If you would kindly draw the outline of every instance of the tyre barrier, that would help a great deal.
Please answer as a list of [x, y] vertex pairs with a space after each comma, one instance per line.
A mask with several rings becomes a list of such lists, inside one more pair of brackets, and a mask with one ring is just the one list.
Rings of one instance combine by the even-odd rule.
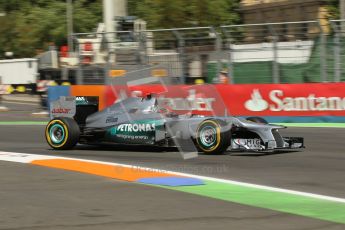
[[10, 94], [35, 94], [36, 92], [36, 84], [2, 84], [4, 85], [0, 85], [0, 93], [1, 95]]

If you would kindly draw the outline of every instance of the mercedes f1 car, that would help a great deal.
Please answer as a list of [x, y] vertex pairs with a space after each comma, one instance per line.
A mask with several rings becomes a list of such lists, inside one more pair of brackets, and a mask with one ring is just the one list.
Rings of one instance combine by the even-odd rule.
[[45, 130], [45, 136], [48, 143], [53, 149], [62, 150], [70, 149], [79, 143], [92, 145], [106, 143], [133, 145], [145, 145], [182, 148], [185, 152], [194, 149], [208, 154], [221, 154], [228, 150], [265, 151], [284, 149], [299, 149], [304, 148], [304, 141], [302, 137], [282, 137], [279, 132], [284, 126], [269, 124], [261, 117], [251, 117], [246, 119], [230, 116], [208, 116], [188, 114], [179, 115], [161, 107], [157, 97], [149, 96], [143, 98], [128, 98], [98, 112], [98, 97], [63, 97], [52, 103], [50, 109], [51, 119]]

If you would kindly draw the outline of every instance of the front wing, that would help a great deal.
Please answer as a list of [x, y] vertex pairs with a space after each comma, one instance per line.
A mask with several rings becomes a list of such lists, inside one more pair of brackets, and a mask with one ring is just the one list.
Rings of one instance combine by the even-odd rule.
[[304, 138], [300, 137], [282, 137], [281, 144], [277, 144], [277, 141], [275, 140], [264, 142], [261, 139], [257, 138], [247, 139], [243, 139], [235, 138], [231, 140], [231, 150], [235, 150], [256, 151], [264, 151], [285, 150], [295, 150], [305, 148], [304, 143]]

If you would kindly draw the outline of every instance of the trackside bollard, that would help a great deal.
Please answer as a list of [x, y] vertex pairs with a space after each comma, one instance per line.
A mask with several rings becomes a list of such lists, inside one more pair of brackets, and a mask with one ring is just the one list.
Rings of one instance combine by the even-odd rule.
[[3, 97], [2, 99], [3, 94], [7, 94], [6, 85], [2, 85], [2, 78], [0, 75], [0, 112], [6, 111], [10, 110], [5, 106], [3, 104]]

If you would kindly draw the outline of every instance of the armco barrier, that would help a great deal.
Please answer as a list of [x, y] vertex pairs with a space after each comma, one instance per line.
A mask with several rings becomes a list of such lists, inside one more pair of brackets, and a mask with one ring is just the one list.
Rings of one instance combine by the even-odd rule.
[[[193, 96], [199, 97], [213, 101], [209, 104], [215, 109], [220, 110], [219, 105], [221, 105], [227, 109], [227, 114], [238, 116], [261, 116], [266, 118], [271, 122], [345, 122], [345, 83], [311, 83], [307, 84], [265, 84], [221, 85], [214, 85], [208, 87], [214, 87], [218, 93], [213, 96], [206, 90], [208, 85], [194, 86], [181, 85], [164, 87], [161, 85], [150, 85], [134, 86], [127, 88], [120, 86], [80, 86], [70, 86], [70, 95], [77, 96], [85, 95], [88, 96], [100, 96], [100, 110], [114, 103], [117, 98], [131, 95], [135, 91], [136, 96], [138, 94], [145, 95], [151, 93], [159, 94], [160, 93], [166, 94], [168, 92], [182, 92], [177, 95], [170, 94], [172, 98], [177, 97], [188, 96], [188, 89], [193, 86]], [[187, 92], [187, 94], [183, 96], [183, 92]]]

